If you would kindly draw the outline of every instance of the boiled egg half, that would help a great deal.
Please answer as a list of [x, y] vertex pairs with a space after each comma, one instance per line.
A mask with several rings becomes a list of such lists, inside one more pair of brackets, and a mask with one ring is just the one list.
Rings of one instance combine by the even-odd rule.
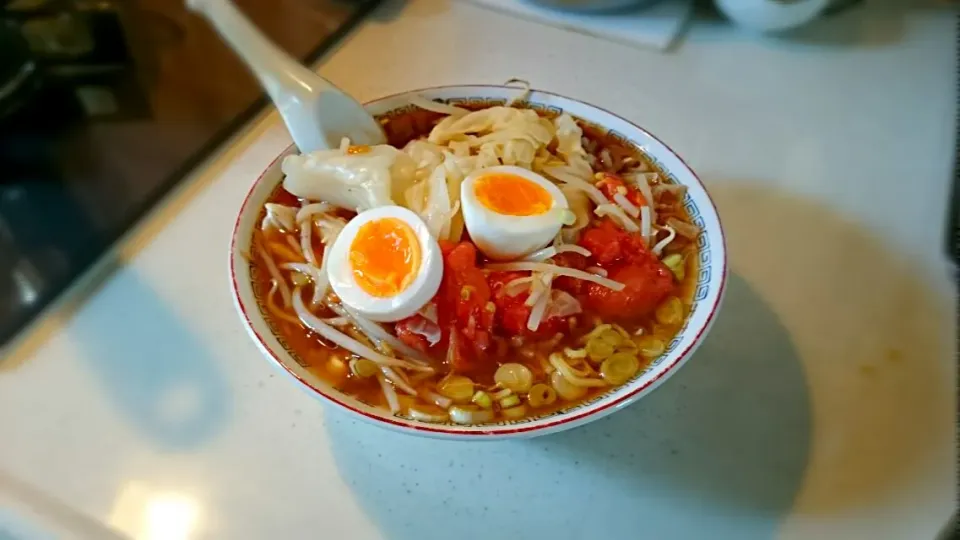
[[513, 166], [498, 166], [476, 170], [466, 177], [461, 185], [460, 201], [465, 225], [472, 240], [487, 257], [497, 260], [508, 260], [520, 258], [548, 244], [557, 234], [563, 224], [564, 214], [568, 207], [567, 201], [561, 190], [550, 181], [530, 170]]
[[325, 256], [330, 258], [327, 264], [327, 272], [331, 287], [345, 305], [373, 321], [390, 322], [401, 320], [416, 313], [437, 293], [442, 279], [443, 263], [439, 246], [420, 217], [408, 209], [397, 206], [384, 206], [361, 212], [347, 223]]

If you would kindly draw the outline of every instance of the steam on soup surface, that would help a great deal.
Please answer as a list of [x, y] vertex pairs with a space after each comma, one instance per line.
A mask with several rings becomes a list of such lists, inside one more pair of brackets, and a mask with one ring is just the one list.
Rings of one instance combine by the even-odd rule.
[[552, 117], [519, 105], [468, 109], [420, 100], [416, 109], [381, 117], [390, 144], [373, 147], [342, 144], [340, 149], [287, 157], [283, 164], [284, 180], [265, 205], [250, 255], [255, 290], [270, 323], [303, 364], [344, 393], [396, 414], [425, 422], [479, 424], [537, 416], [565, 408], [626, 383], [663, 352], [688, 315], [696, 272], [695, 239], [700, 232], [683, 209], [684, 186], [674, 184], [637, 149], [565, 114]]

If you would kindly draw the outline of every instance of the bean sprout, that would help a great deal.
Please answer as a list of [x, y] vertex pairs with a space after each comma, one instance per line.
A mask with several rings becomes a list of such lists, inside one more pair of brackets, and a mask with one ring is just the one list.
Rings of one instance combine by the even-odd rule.
[[312, 245], [312, 227], [311, 223], [307, 222], [300, 228], [300, 241], [301, 251], [308, 264], [315, 265], [317, 264], [316, 259]]
[[389, 357], [377, 352], [366, 345], [328, 325], [308, 311], [302, 300], [299, 287], [294, 291], [293, 306], [295, 311], [303, 324], [308, 328], [324, 338], [360, 357], [366, 358], [384, 366], [400, 367], [415, 371], [425, 371], [434, 372], [433, 368], [408, 361]]
[[[628, 216], [627, 216], [623, 209], [616, 205], [612, 204], [598, 205], [594, 210], [594, 212], [599, 217], [608, 216], [616, 220], [625, 231], [632, 232], [640, 231], [642, 229]], [[641, 218], [643, 215], [643, 211], [641, 207]]]
[[534, 303], [527, 323], [527, 329], [535, 332], [538, 328], [546, 310], [548, 304], [551, 298], [551, 285], [554, 277], [552, 273], [544, 273], [541, 279], [544, 288], [535, 304]]
[[299, 209], [296, 214], [296, 221], [299, 225], [306, 221], [311, 221], [314, 216], [318, 214], [325, 214], [334, 208], [333, 206], [327, 203], [312, 203], [304, 206]]
[[531, 286], [535, 279], [533, 276], [527, 276], [512, 280], [505, 285], [502, 290], [508, 296], [516, 296], [526, 291], [530, 290]]
[[380, 365], [380, 370], [386, 379], [390, 381], [394, 386], [413, 396], [417, 396], [417, 393], [403, 378], [398, 372], [394, 371], [390, 366]]
[[470, 112], [469, 110], [431, 100], [419, 95], [415, 95], [410, 98], [411, 104], [428, 111], [455, 116], [459, 116], [464, 115]]
[[549, 361], [558, 372], [571, 384], [577, 386], [586, 388], [591, 387], [604, 387], [608, 385], [605, 381], [598, 379], [592, 379], [580, 376], [563, 358], [563, 354], [554, 353], [548, 356]]
[[545, 247], [526, 256], [523, 260], [531, 262], [541, 262], [552, 258], [558, 254], [566, 252], [574, 252], [589, 258], [593, 254], [584, 247], [574, 244], [557, 244], [557, 245]]
[[393, 387], [382, 374], [378, 373], [376, 377], [380, 385], [392, 414], [396, 414], [400, 412], [400, 406], [397, 394]]
[[662, 227], [668, 231], [668, 236], [663, 239], [656, 244], [651, 250], [653, 254], [659, 256], [664, 248], [672, 242], [676, 236], [676, 231], [668, 225], [666, 226]]
[[648, 243], [650, 238], [652, 229], [651, 210], [650, 206], [644, 206], [640, 208], [641, 220], [640, 233]]
[[386, 352], [384, 345], [408, 357], [421, 363], [425, 363], [425, 359], [421, 353], [398, 339], [377, 323], [365, 318], [355, 311], [341, 304], [332, 301], [325, 304], [336, 314], [352, 321], [355, 327], [362, 333], [382, 352]]
[[598, 188], [586, 181], [576, 176], [560, 167], [545, 167], [542, 172], [570, 186], [584, 191], [591, 200], [597, 205], [610, 204], [610, 202]]
[[284, 307], [291, 307], [291, 293], [285, 281], [279, 271], [273, 259], [259, 242], [255, 242], [254, 248], [257, 253], [263, 260], [271, 277], [276, 283], [284, 303]]
[[635, 218], [639, 217], [640, 213], [639, 208], [629, 201], [626, 196], [620, 193], [616, 193], [613, 197], [614, 202], [622, 208], [630, 217]]
[[278, 290], [278, 286], [276, 280], [271, 280], [271, 287], [266, 299], [266, 306], [268, 311], [277, 318], [296, 325], [301, 325], [301, 323], [298, 319], [287, 313], [277, 305], [274, 300], [275, 294]]
[[580, 270], [544, 263], [517, 261], [519, 262], [501, 263], [496, 263], [487, 265], [484, 270], [491, 271], [525, 271], [546, 272], [554, 274], [558, 276], [564, 276], [587, 281], [593, 282], [616, 291], [621, 290], [626, 286], [622, 283]]

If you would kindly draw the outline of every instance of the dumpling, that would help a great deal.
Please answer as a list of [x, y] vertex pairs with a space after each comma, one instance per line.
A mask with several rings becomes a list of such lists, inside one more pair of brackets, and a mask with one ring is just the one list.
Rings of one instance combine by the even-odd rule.
[[360, 151], [323, 150], [306, 154], [286, 156], [281, 167], [285, 177], [283, 187], [293, 195], [311, 201], [324, 201], [343, 208], [359, 212], [373, 208], [395, 204], [402, 200], [404, 191], [414, 182], [416, 165], [410, 156], [388, 145], [369, 146]]

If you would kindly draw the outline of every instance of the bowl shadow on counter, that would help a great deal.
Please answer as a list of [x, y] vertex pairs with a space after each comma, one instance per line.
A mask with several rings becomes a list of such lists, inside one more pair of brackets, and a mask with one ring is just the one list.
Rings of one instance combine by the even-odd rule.
[[[800, 351], [813, 407], [812, 420], [817, 432], [810, 450], [810, 464], [793, 511], [799, 516], [831, 516], [887, 502], [892, 497], [911, 497], [920, 479], [948, 491], [955, 436], [955, 348], [955, 290], [951, 288], [943, 267], [921, 258], [913, 259], [891, 247], [889, 242], [824, 202], [773, 188], [768, 182], [723, 181], [709, 186], [723, 220], [732, 264], [770, 304], [790, 331]], [[926, 499], [920, 505], [943, 504], [944, 518], [951, 511], [948, 498]], [[940, 221], [943, 212], [932, 211], [931, 220]]]
[[[72, 340], [82, 351], [81, 356], [89, 365], [118, 412], [127, 417], [132, 428], [164, 449], [183, 450], [197, 446], [212, 437], [226, 421], [230, 408], [227, 384], [214, 359], [213, 354], [194, 333], [134, 271], [117, 274], [98, 291], [92, 293], [85, 307], [90, 313], [75, 318], [70, 330]], [[97, 308], [97, 303], [111, 305], [110, 309]]]
[[733, 527], [737, 540], [772, 538], [793, 501], [806, 466], [810, 432], [809, 403], [802, 367], [786, 330], [764, 302], [740, 276], [730, 275], [725, 301], [714, 327], [699, 350], [677, 374], [635, 405], [583, 427], [536, 439], [487, 443], [435, 441], [391, 433], [350, 419], [331, 410], [327, 422], [340, 472], [365, 510], [389, 539], [489, 538], [508, 532], [515, 538], [574, 538], [635, 537], [639, 531], [662, 538], [723, 538], [722, 527]]

